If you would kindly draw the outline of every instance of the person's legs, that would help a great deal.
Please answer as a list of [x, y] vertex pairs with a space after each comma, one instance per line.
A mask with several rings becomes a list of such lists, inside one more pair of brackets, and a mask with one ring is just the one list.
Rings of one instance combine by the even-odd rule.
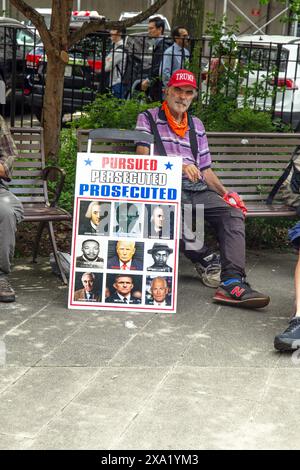
[[[245, 236], [244, 217], [241, 211], [230, 206], [214, 191], [206, 190], [208, 191], [189, 193], [188, 197], [183, 196], [183, 202], [186, 203], [191, 199], [193, 208], [196, 211], [197, 206], [204, 205], [204, 218], [212, 225], [216, 232], [219, 242], [221, 257], [221, 283], [214, 297], [216, 302], [233, 306], [239, 306], [251, 308], [261, 308], [267, 305], [270, 301], [269, 297], [254, 290], [245, 281]], [[192, 252], [192, 244], [185, 240], [186, 234], [191, 238], [190, 231], [186, 232], [186, 224], [184, 220], [183, 231], [184, 250], [187, 251], [187, 246]], [[196, 242], [193, 260], [190, 254], [189, 258], [196, 262], [197, 256], [201, 256], [203, 252], [203, 246], [201, 249]]]
[[299, 249], [298, 255], [298, 259], [297, 264], [295, 270], [295, 284], [296, 302], [296, 306], [295, 317], [299, 317], [300, 319], [300, 251]]
[[17, 223], [21, 221], [23, 217], [23, 210], [21, 202], [10, 192], [3, 188], [0, 188], [0, 238], [1, 242], [0, 255], [0, 301], [5, 302], [15, 301], [14, 292], [7, 281], [6, 276], [11, 272], [11, 262], [14, 254], [15, 244], [15, 234], [17, 226]]
[[295, 291], [296, 295], [295, 308], [295, 313], [290, 321], [288, 326], [284, 332], [280, 334], [275, 336], [274, 342], [274, 346], [276, 350], [283, 351], [293, 351], [300, 348], [300, 249], [298, 255], [298, 259], [297, 264], [295, 270]]
[[112, 93], [115, 97], [120, 99], [123, 98], [124, 98], [123, 88], [122, 83], [118, 83], [112, 86]]
[[[191, 261], [195, 263], [202, 260], [204, 256], [207, 256], [208, 249], [205, 245], [203, 239], [199, 237], [199, 233], [193, 231], [192, 219], [195, 214], [199, 217], [204, 217], [213, 227], [216, 233], [220, 248], [222, 270], [221, 275], [221, 282], [234, 276], [242, 279], [245, 275], [245, 241], [244, 216], [240, 210], [233, 208], [226, 204], [218, 194], [212, 191], [195, 192], [189, 191], [183, 191], [182, 197], [183, 211], [183, 227], [182, 242], [184, 253]], [[197, 224], [203, 229], [199, 231], [202, 238], [204, 235], [203, 224]], [[202, 206], [205, 212], [201, 211]]]

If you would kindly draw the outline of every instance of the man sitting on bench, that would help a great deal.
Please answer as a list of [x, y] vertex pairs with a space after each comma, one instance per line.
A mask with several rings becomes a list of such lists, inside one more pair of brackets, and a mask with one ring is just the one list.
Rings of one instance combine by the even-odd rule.
[[[197, 86], [195, 76], [190, 71], [182, 69], [174, 72], [169, 81], [165, 91], [165, 100], [161, 107], [152, 109], [139, 114], [136, 129], [154, 135], [155, 141], [155, 155], [180, 156], [183, 161], [182, 196], [182, 205], [189, 207], [196, 209], [197, 205], [204, 205], [204, 217], [213, 227], [216, 231], [220, 247], [221, 259], [221, 281], [213, 300], [222, 304], [241, 306], [249, 308], [258, 308], [265, 307], [269, 302], [269, 297], [252, 289], [245, 279], [245, 236], [244, 217], [243, 213], [246, 209], [242, 201], [236, 193], [228, 193], [211, 168], [211, 159], [204, 127], [201, 121], [197, 118], [188, 116], [187, 111], [197, 93]], [[183, 245], [186, 256], [194, 263], [201, 262], [204, 255], [201, 242], [183, 220]], [[149, 155], [149, 144], [140, 141], [137, 145], [137, 155]]]
[[15, 293], [10, 284], [7, 277], [11, 270], [11, 262], [14, 254], [15, 242], [15, 235], [17, 224], [23, 219], [23, 210], [22, 205], [18, 198], [9, 191], [5, 181], [10, 181], [13, 164], [14, 160], [17, 156], [17, 150], [11, 135], [7, 127], [4, 119], [0, 115], [0, 302], [11, 302], [15, 301]]

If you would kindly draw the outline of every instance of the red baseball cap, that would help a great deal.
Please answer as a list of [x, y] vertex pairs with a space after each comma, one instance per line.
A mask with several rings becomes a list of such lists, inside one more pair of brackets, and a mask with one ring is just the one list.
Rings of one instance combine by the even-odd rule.
[[193, 73], [185, 69], [179, 69], [173, 73], [167, 85], [169, 87], [173, 86], [176, 87], [187, 86], [187, 85], [191, 86], [196, 89], [197, 89], [196, 77]]

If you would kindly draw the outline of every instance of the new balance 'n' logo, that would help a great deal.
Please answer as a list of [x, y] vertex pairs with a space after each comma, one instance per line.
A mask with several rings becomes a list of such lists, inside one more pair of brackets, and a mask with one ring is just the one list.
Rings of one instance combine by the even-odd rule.
[[234, 295], [239, 298], [245, 291], [245, 289], [238, 286], [236, 286], [232, 289], [231, 294], [232, 295]]

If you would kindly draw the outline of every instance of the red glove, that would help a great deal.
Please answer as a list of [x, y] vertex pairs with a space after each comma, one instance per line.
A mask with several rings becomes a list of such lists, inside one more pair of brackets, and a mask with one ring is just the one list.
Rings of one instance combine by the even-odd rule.
[[233, 207], [240, 209], [243, 213], [245, 216], [247, 212], [248, 211], [243, 201], [239, 195], [235, 192], [228, 192], [230, 193], [226, 193], [223, 197], [223, 200], [228, 204]]

